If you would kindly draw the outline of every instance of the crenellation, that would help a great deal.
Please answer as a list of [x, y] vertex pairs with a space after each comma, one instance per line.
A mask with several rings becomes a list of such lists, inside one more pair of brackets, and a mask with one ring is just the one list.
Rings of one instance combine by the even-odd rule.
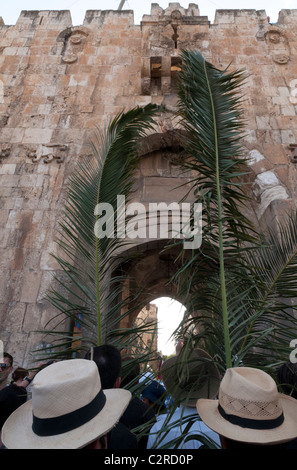
[[84, 26], [96, 26], [103, 27], [107, 25], [117, 24], [123, 27], [128, 27], [134, 25], [134, 14], [133, 10], [119, 10], [121, 11], [113, 10], [87, 10], [85, 16], [83, 23]]
[[19, 28], [23, 28], [27, 27], [28, 30], [41, 29], [48, 29], [61, 28], [63, 24], [66, 27], [71, 27], [72, 23], [71, 14], [69, 10], [57, 10], [53, 11], [49, 10], [23, 10], [20, 15], [18, 19], [16, 24]]
[[283, 25], [293, 23], [291, 24], [296, 24], [297, 20], [297, 10], [295, 9], [281, 9], [279, 13], [278, 22], [279, 25]]

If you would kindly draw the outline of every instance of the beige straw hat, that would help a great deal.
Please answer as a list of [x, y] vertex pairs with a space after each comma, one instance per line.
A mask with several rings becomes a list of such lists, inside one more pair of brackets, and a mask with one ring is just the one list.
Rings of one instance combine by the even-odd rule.
[[161, 370], [161, 374], [163, 382], [167, 390], [174, 400], [181, 402], [190, 407], [195, 407], [198, 398], [213, 398], [217, 395], [220, 381], [220, 376], [217, 368], [210, 355], [203, 350], [198, 348], [191, 350], [187, 350], [184, 346], [179, 355], [171, 357], [163, 363]]
[[261, 444], [275, 444], [289, 441], [297, 437], [297, 400], [285, 395], [278, 393], [276, 383], [268, 374], [261, 370], [247, 367], [228, 368], [220, 384], [219, 400], [198, 399], [197, 404], [197, 409], [200, 416], [206, 425], [219, 434], [236, 441]]
[[131, 398], [131, 393], [123, 389], [114, 389], [102, 390], [99, 373], [95, 362], [83, 359], [73, 359], [54, 363], [43, 369], [36, 375], [32, 384], [32, 399], [20, 407], [8, 418], [3, 427], [1, 438], [5, 446], [9, 449], [76, 449], [81, 448], [105, 434], [115, 425], [126, 408]]

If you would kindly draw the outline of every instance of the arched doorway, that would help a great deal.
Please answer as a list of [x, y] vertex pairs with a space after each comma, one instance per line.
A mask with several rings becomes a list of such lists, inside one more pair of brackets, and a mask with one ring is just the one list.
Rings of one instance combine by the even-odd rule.
[[[143, 332], [138, 337], [137, 342], [133, 344], [131, 351], [137, 351], [140, 355], [148, 351], [152, 353], [149, 364], [154, 373], [158, 376], [161, 364], [170, 356], [176, 354], [176, 342], [174, 333], [182, 321], [185, 308], [180, 302], [170, 297], [165, 296], [156, 298], [142, 308], [134, 320], [131, 326], [141, 328]], [[146, 324], [148, 327], [146, 330]]]

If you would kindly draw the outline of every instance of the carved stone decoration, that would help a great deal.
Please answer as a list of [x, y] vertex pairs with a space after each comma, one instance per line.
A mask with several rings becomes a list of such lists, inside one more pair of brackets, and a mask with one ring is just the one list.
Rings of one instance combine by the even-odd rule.
[[29, 150], [26, 152], [26, 156], [31, 159], [33, 163], [37, 163], [41, 158], [42, 157], [38, 155], [37, 150]]
[[65, 158], [67, 153], [68, 147], [67, 145], [59, 144], [42, 144], [39, 148], [33, 149], [31, 148], [27, 150], [26, 155], [28, 158], [32, 159], [32, 163], [37, 163], [41, 161], [46, 164], [56, 160], [58, 164], [63, 162]]
[[68, 54], [67, 56], [62, 58], [63, 62], [68, 63], [66, 64], [71, 64], [76, 62], [78, 58], [77, 55], [73, 54]]
[[3, 146], [0, 150], [0, 163], [1, 163], [3, 158], [8, 158], [11, 152], [11, 147], [4, 145]]
[[297, 163], [297, 144], [289, 144], [288, 147], [291, 152], [291, 162], [295, 164]]
[[68, 149], [67, 145], [55, 144], [48, 144], [43, 146], [49, 149], [50, 147], [51, 151], [45, 156], [47, 157], [43, 159], [44, 163], [48, 163], [55, 159], [58, 163], [62, 163], [64, 160], [66, 155], [65, 153]]
[[270, 30], [265, 33], [265, 41], [268, 46], [271, 55], [274, 62], [280, 64], [286, 64], [290, 59], [290, 50], [288, 40], [284, 33], [277, 30]]
[[87, 38], [89, 34], [88, 30], [84, 27], [77, 27], [66, 30], [63, 35], [62, 32], [57, 39], [59, 41], [63, 41], [64, 45], [62, 53], [62, 61], [68, 64], [76, 63], [83, 50], [86, 43]]

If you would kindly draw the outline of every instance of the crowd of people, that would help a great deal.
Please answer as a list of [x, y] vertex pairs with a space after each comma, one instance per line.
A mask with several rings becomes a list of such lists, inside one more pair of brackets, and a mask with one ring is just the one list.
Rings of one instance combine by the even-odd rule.
[[[228, 449], [255, 447], [289, 449], [297, 448], [297, 408], [296, 387], [297, 368], [291, 364], [285, 364], [280, 368], [277, 382], [267, 373], [259, 369], [247, 367], [236, 367], [227, 369], [222, 377], [212, 358], [200, 348], [189, 351], [178, 348], [176, 354], [165, 361], [157, 378], [144, 382], [140, 392], [135, 385], [139, 384], [140, 367], [132, 356], [125, 356], [114, 346], [106, 344], [92, 348], [83, 358], [63, 360], [47, 364], [42, 364], [30, 371], [21, 368], [13, 369], [13, 357], [5, 352], [0, 365], [0, 444], [2, 449], [161, 449], [197, 449], [201, 448]], [[31, 384], [32, 398], [28, 399], [27, 386]], [[282, 384], [282, 394], [278, 389]]]

